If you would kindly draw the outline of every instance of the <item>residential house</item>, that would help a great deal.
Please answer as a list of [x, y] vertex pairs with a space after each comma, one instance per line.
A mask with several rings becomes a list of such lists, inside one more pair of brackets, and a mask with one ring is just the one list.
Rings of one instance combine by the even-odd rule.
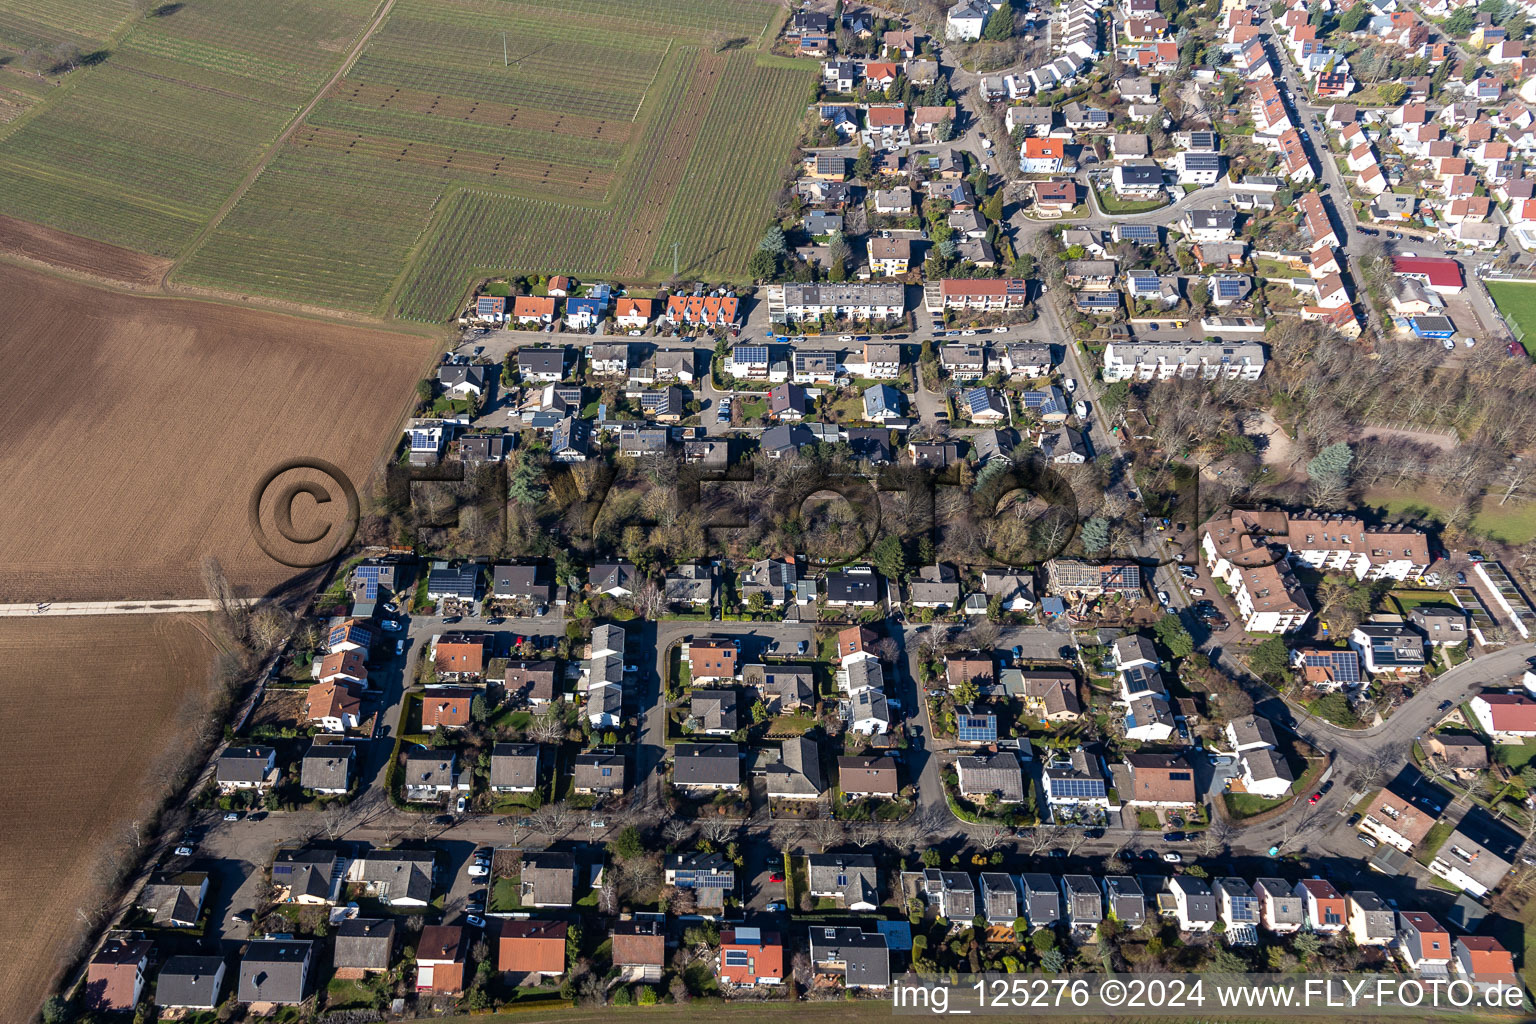
[[392, 965], [397, 923], [392, 919], [358, 917], [344, 920], [335, 926], [332, 963], [335, 978], [356, 979], [387, 972]]
[[1482, 898], [1499, 885], [1512, 868], [1515, 855], [1520, 846], [1520, 839], [1481, 810], [1468, 812], [1443, 844], [1429, 866], [1430, 872], [1476, 898]]
[[252, 941], [248, 944], [241, 959], [236, 1000], [256, 1008], [300, 1004], [309, 996], [309, 972], [313, 963], [314, 941], [288, 938]]
[[1404, 674], [1421, 672], [1425, 665], [1423, 638], [1403, 624], [1386, 624], [1368, 623], [1356, 627], [1349, 636], [1349, 646], [1360, 655], [1367, 672], [1374, 674]]
[[1131, 785], [1128, 792], [1122, 791], [1120, 795], [1129, 806], [1159, 808], [1192, 807], [1198, 802], [1193, 770], [1181, 754], [1132, 752], [1124, 755], [1124, 761]]
[[154, 948], [151, 942], [141, 939], [134, 940], [111, 938], [89, 959], [83, 992], [83, 1002], [88, 1010], [125, 1013], [134, 1011], [142, 995], [149, 961]]
[[1296, 891], [1291, 884], [1281, 879], [1272, 877], [1262, 877], [1255, 881], [1253, 888], [1259, 902], [1259, 914], [1260, 922], [1266, 930], [1276, 934], [1289, 934], [1300, 930], [1306, 920], [1306, 906], [1304, 897]]
[[1347, 903], [1347, 928], [1356, 946], [1387, 946], [1393, 943], [1396, 937], [1396, 914], [1382, 898], [1373, 892], [1357, 889], [1350, 893]]
[[267, 791], [277, 782], [276, 752], [274, 748], [262, 746], [233, 746], [225, 749], [218, 759], [215, 774], [215, 779], [221, 793], [228, 794], [242, 790]]
[[577, 754], [573, 766], [573, 790], [576, 794], [602, 796], [624, 793], [626, 786], [626, 767], [623, 755], [611, 751], [589, 750]]
[[1211, 888], [1204, 880], [1188, 875], [1175, 875], [1169, 879], [1168, 889], [1173, 897], [1175, 916], [1181, 932], [1200, 932], [1211, 931], [1219, 918], [1217, 903]]
[[540, 774], [540, 747], [537, 743], [499, 742], [492, 746], [489, 777], [489, 789], [496, 793], [532, 793], [538, 789]]
[[995, 800], [1000, 803], [1022, 803], [1026, 795], [1022, 770], [1017, 756], [1012, 750], [1001, 750], [996, 752], [961, 756], [956, 761], [959, 792], [964, 798], [979, 801]]
[[1457, 974], [1477, 986], [1482, 987], [1494, 984], [1519, 985], [1511, 954], [1492, 936], [1465, 935], [1457, 938], [1454, 944], [1454, 958]]
[[[468, 954], [465, 927], [434, 924], [423, 926], [416, 945], [416, 992], [431, 995], [457, 995], [463, 990], [463, 974]], [[505, 971], [505, 957], [501, 950], [507, 930], [536, 924], [532, 922], [509, 921], [503, 924], [503, 932], [498, 941], [497, 968]], [[560, 961], [563, 967], [564, 953], [564, 923], [560, 921]]]
[[273, 897], [276, 902], [315, 905], [335, 904], [339, 902], [343, 880], [346, 874], [344, 858], [333, 848], [318, 846], [308, 846], [303, 848], [280, 850], [276, 853], [271, 870]]
[[737, 745], [733, 743], [696, 744], [691, 743], [679, 743], [674, 748], [673, 785], [681, 789], [695, 791], [718, 791], [739, 789], [741, 785], [740, 757]]
[[391, 850], [375, 849], [366, 850], [350, 863], [346, 877], [349, 882], [362, 885], [367, 893], [386, 904], [397, 907], [427, 907], [431, 902], [436, 868], [434, 850], [400, 848]]
[[734, 987], [778, 986], [783, 984], [785, 963], [784, 948], [778, 933], [762, 931], [759, 927], [742, 927], [721, 931], [718, 977], [723, 984]]
[[1043, 873], [1026, 873], [1019, 876], [1024, 914], [1032, 931], [1042, 928], [1052, 928], [1062, 919], [1062, 907], [1061, 890], [1052, 875]]
[[880, 902], [880, 883], [879, 872], [873, 857], [866, 854], [823, 853], [807, 855], [807, 886], [812, 898], [836, 900], [842, 909], [850, 911], [872, 911], [878, 909]]
[[471, 707], [476, 692], [472, 690], [447, 687], [435, 687], [428, 690], [421, 700], [421, 718], [423, 730], [430, 732], [440, 728], [467, 728], [472, 720]]
[[197, 926], [208, 891], [208, 873], [201, 871], [162, 871], [153, 873], [137, 897], [137, 907], [148, 912], [155, 926], [166, 928], [192, 928]]
[[1091, 936], [1103, 920], [1103, 900], [1098, 881], [1088, 874], [1068, 874], [1062, 877], [1062, 893], [1066, 919], [1071, 929], [1080, 936]]
[[227, 964], [223, 956], [177, 955], [166, 960], [158, 974], [156, 982], [155, 1002], [161, 1009], [180, 1010], [213, 1011], [222, 1003]]
[[497, 967], [508, 979], [517, 981], [532, 980], [536, 981], [563, 976], [566, 969], [567, 922], [530, 919], [514, 919], [502, 922], [497, 940]]
[[887, 756], [860, 756], [840, 756], [837, 761], [839, 790], [848, 798], [872, 797], [884, 799], [894, 799], [899, 793], [899, 778], [897, 764], [894, 758]]
[[456, 753], [451, 750], [437, 750], [429, 748], [416, 748], [406, 752], [402, 783], [406, 800], [417, 802], [435, 802], [460, 789], [468, 791], [470, 781], [466, 778], [460, 782], [456, 768]]
[[855, 927], [819, 925], [809, 927], [810, 957], [814, 974], [841, 982], [847, 990], [884, 990], [891, 985], [888, 941], [881, 932], [867, 933]]
[[621, 983], [655, 983], [662, 979], [666, 961], [666, 936], [664, 922], [656, 919], [634, 919], [617, 924], [610, 932], [611, 961]]
[[1345, 899], [1330, 882], [1317, 878], [1307, 878], [1297, 882], [1293, 890], [1296, 896], [1302, 901], [1305, 923], [1309, 930], [1316, 932], [1342, 932], [1347, 926], [1347, 907]]
[[922, 874], [921, 889], [929, 904], [937, 908], [939, 917], [955, 922], [968, 922], [976, 916], [977, 910], [975, 885], [969, 873], [957, 871], [945, 871], [938, 868], [926, 868]]
[[1448, 931], [1429, 914], [1421, 911], [1406, 911], [1397, 913], [1395, 947], [1400, 957], [1410, 969], [1425, 977], [1448, 977], [1453, 954], [1452, 944]]

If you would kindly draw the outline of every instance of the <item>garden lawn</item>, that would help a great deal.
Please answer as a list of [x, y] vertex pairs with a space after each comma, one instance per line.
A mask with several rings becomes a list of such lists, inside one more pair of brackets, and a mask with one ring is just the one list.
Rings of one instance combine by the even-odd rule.
[[1536, 741], [1512, 745], [1500, 745], [1495, 747], [1495, 757], [1498, 762], [1506, 766], [1512, 771], [1517, 773], [1536, 758]]
[[1233, 818], [1239, 820], [1255, 816], [1282, 805], [1291, 799], [1290, 795], [1275, 800], [1247, 793], [1225, 793], [1224, 798], [1228, 814]]

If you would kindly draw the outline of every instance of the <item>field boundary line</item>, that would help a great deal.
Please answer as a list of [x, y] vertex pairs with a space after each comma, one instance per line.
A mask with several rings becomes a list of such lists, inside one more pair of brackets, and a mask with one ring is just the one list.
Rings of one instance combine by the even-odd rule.
[[630, 120], [631, 124], [636, 124], [646, 99], [659, 77], [665, 65], [675, 38], [668, 36], [667, 45], [657, 63], [656, 71], [641, 94]]
[[382, 0], [374, 18], [363, 30], [336, 70], [315, 92], [307, 103], [300, 109], [263, 153], [253, 168], [170, 266], [162, 279], [162, 287], [168, 289], [170, 277], [212, 236], [222, 222], [249, 190], [318, 104], [349, 71], [367, 44], [383, 24], [395, 4], [395, 0]]
[[213, 612], [219, 609], [217, 603], [203, 598], [189, 599], [132, 600], [87, 602], [71, 601], [0, 604], [0, 617], [75, 616], [132, 614], [173, 614]]

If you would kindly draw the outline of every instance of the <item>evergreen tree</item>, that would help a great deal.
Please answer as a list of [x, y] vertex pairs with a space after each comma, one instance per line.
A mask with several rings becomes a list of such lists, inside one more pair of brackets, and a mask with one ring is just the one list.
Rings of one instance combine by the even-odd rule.
[[787, 251], [787, 243], [783, 229], [776, 223], [770, 225], [759, 244], [759, 250], [767, 252], [776, 258], [783, 257]]
[[1346, 481], [1353, 461], [1353, 451], [1346, 442], [1338, 442], [1325, 448], [1307, 464], [1307, 472], [1310, 479], [1314, 481], [1335, 480]]
[[1014, 15], [1010, 2], [1004, 2], [987, 20], [982, 34], [982, 38], [989, 41], [1005, 41], [1014, 35]]

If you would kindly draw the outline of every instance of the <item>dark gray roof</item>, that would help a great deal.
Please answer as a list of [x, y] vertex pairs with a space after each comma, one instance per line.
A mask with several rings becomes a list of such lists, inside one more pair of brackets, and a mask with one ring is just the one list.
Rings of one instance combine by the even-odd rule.
[[221, 972], [225, 967], [225, 960], [219, 956], [197, 956], [184, 955], [168, 958], [160, 971], [157, 982], [155, 1003], [162, 1007], [184, 1007], [202, 1009], [214, 1009], [220, 1001]]
[[674, 782], [679, 785], [739, 785], [741, 776], [738, 746], [733, 743], [703, 744], [680, 743], [675, 746]]
[[540, 749], [538, 744], [532, 743], [501, 742], [494, 745], [491, 756], [489, 785], [494, 788], [537, 786]]
[[235, 783], [257, 783], [264, 779], [268, 771], [268, 761], [276, 755], [274, 748], [262, 746], [248, 746], [246, 747], [228, 747], [220, 757], [217, 766], [217, 781]]
[[397, 926], [393, 919], [355, 918], [343, 922], [336, 927], [333, 957], [333, 966], [337, 968], [357, 968], [373, 970], [387, 970], [390, 966]]
[[885, 937], [879, 933], [866, 933], [855, 927], [841, 927], [814, 925], [808, 928], [813, 961], [840, 960], [846, 964], [845, 984], [849, 987], [888, 987], [890, 983], [889, 949]]
[[349, 743], [315, 743], [307, 750], [302, 758], [300, 782], [301, 787], [314, 790], [344, 790], [348, 788], [351, 768], [356, 749]]
[[308, 940], [285, 939], [281, 940], [261, 940], [250, 943], [241, 962], [237, 998], [240, 1003], [261, 1002], [290, 1004], [302, 1002], [306, 995], [307, 970], [312, 954], [313, 943]]
[[339, 852], [329, 847], [306, 847], [301, 849], [280, 850], [275, 856], [272, 871], [273, 885], [289, 887], [292, 898], [308, 897], [316, 899], [329, 899], [335, 890], [339, 872]]
[[390, 902], [409, 900], [426, 903], [431, 901], [434, 864], [434, 855], [432, 850], [397, 849], [393, 850], [369, 850], [358, 859], [358, 876], [360, 880], [371, 884], [388, 886], [385, 898]]
[[575, 870], [575, 858], [569, 853], [546, 850], [524, 855], [521, 865], [522, 900], [525, 904], [569, 906], [574, 898]]

